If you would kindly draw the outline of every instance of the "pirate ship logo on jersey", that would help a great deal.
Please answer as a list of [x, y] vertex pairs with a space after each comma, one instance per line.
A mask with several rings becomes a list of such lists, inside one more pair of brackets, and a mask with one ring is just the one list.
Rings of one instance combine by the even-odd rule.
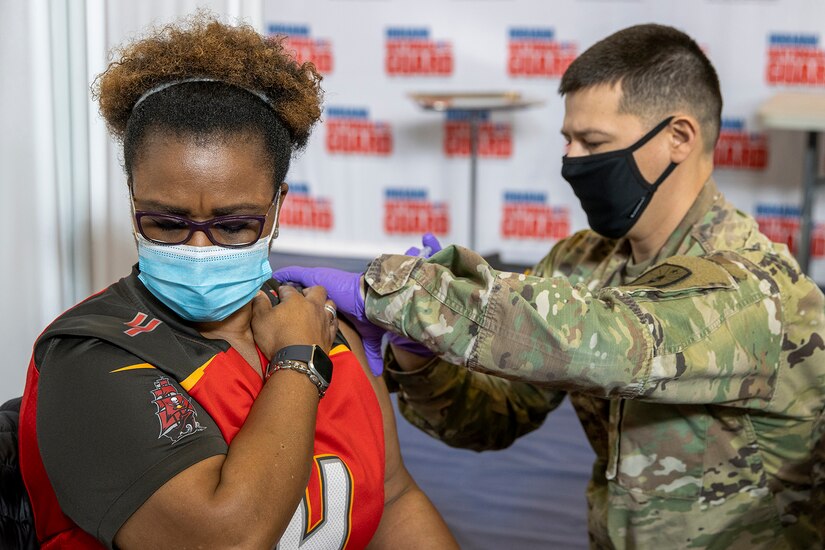
[[173, 445], [184, 437], [205, 429], [197, 420], [197, 414], [190, 400], [179, 393], [166, 377], [160, 377], [154, 383], [155, 389], [150, 391], [154, 398], [152, 402], [157, 406], [156, 414], [160, 423], [160, 431], [158, 439], [165, 436], [172, 440]]

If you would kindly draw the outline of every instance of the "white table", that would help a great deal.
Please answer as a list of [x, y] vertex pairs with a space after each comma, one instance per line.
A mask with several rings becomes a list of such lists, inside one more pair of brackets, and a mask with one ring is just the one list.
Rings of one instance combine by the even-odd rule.
[[508, 111], [526, 108], [543, 104], [542, 100], [525, 98], [518, 92], [508, 91], [506, 92], [456, 92], [434, 93], [413, 93], [409, 96], [421, 107], [426, 110], [438, 112], [455, 111], [466, 113], [470, 127], [470, 163], [469, 249], [476, 249], [477, 176], [479, 123], [484, 113], [494, 111]]
[[801, 205], [800, 232], [797, 254], [797, 259], [804, 273], [809, 271], [812, 223], [812, 210], [817, 186], [822, 183], [818, 177], [818, 135], [825, 130], [825, 93], [783, 92], [775, 95], [758, 107], [758, 115], [763, 126], [770, 129], [803, 131], [807, 133], [807, 141], [804, 162], [803, 200]]

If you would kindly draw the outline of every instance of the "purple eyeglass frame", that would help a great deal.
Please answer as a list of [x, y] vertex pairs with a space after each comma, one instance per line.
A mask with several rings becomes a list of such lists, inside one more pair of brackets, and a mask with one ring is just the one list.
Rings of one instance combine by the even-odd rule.
[[[143, 237], [152, 242], [157, 244], [173, 246], [182, 244], [190, 240], [196, 231], [202, 231], [214, 245], [229, 248], [243, 248], [251, 246], [261, 237], [269, 210], [263, 215], [233, 215], [216, 217], [202, 222], [198, 222], [185, 217], [164, 213], [148, 211], [135, 211], [136, 226]], [[260, 224], [256, 237], [251, 242], [244, 244], [236, 245], [221, 243], [217, 242], [211, 233], [211, 228], [214, 224], [229, 221], [256, 221]], [[189, 231], [185, 238], [176, 242], [167, 242], [159, 241], [148, 236], [144, 231], [142, 226], [141, 219], [147, 216], [163, 218], [186, 224]]]

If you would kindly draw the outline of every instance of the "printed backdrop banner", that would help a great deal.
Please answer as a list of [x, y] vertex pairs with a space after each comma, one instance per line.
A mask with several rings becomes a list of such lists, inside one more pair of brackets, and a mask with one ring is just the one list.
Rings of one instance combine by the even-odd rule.
[[[446, 243], [469, 243], [470, 127], [466, 113], [424, 111], [410, 98], [411, 93], [514, 92], [543, 103], [525, 110], [483, 113], [479, 126], [476, 247], [482, 254], [499, 253], [506, 262], [531, 264], [543, 257], [555, 241], [587, 225], [576, 197], [561, 176], [563, 100], [556, 94], [561, 74], [576, 56], [599, 39], [631, 24], [651, 22], [673, 25], [692, 35], [711, 58], [720, 76], [724, 101], [722, 132], [715, 156], [719, 188], [742, 210], [756, 216], [766, 234], [796, 249], [803, 173], [804, 134], [761, 129], [756, 113], [760, 104], [779, 91], [825, 92], [825, 48], [820, 39], [825, 27], [825, 3], [818, 0], [706, 0], [691, 2], [668, 0], [329, 0], [264, 0], [264, 33], [283, 36], [299, 60], [311, 60], [324, 75], [325, 113], [305, 152], [296, 159], [289, 176], [292, 191], [284, 210], [282, 247], [289, 252], [371, 258], [380, 252], [400, 252], [418, 241], [421, 232], [432, 231]], [[811, 272], [822, 285], [825, 281], [825, 217], [820, 196], [815, 203]]]

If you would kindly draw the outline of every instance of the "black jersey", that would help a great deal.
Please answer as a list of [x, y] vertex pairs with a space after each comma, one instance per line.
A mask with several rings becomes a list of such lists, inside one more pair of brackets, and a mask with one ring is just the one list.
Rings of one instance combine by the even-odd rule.
[[[264, 356], [259, 365], [250, 365], [225, 341], [204, 338], [148, 292], [138, 279], [136, 268], [131, 275], [69, 310], [48, 327], [35, 344], [21, 412], [21, 468], [33, 506], [38, 537], [44, 547], [100, 547], [98, 540], [110, 547], [119, 528], [159, 487], [183, 470], [208, 457], [225, 453], [263, 386]], [[334, 468], [338, 459], [349, 478], [341, 481], [349, 508], [339, 514], [347, 520], [329, 538], [366, 544], [377, 526], [383, 507], [383, 434], [378, 406], [370, 386], [359, 364], [344, 345], [331, 351], [337, 379], [350, 377], [320, 403], [316, 434], [317, 467]], [[360, 529], [352, 530], [352, 507], [358, 505], [366, 519]], [[307, 531], [296, 527], [293, 531], [299, 542]], [[360, 490], [351, 480], [357, 472]]]

